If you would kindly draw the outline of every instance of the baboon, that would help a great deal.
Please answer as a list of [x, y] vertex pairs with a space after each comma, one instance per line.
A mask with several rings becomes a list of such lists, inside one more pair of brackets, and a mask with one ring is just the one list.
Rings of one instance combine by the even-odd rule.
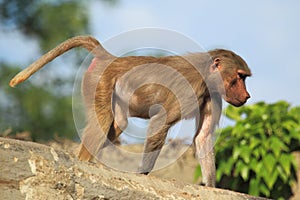
[[82, 139], [79, 155], [79, 159], [88, 161], [99, 152], [107, 140], [115, 141], [126, 127], [128, 116], [150, 119], [141, 166], [137, 171], [147, 175], [153, 168], [156, 160], [165, 142], [166, 136], [170, 127], [182, 119], [195, 118], [196, 126], [194, 141], [196, 152], [203, 174], [203, 182], [206, 186], [215, 187], [215, 163], [213, 143], [214, 130], [220, 118], [222, 103], [222, 98], [229, 103], [237, 107], [243, 105], [250, 96], [246, 89], [245, 80], [247, 76], [251, 76], [251, 72], [244, 60], [232, 51], [221, 49], [212, 50], [205, 53], [192, 53], [182, 56], [168, 56], [162, 57], [140, 56], [116, 57], [105, 50], [96, 39], [90, 36], [77, 36], [62, 43], [11, 79], [10, 85], [13, 87], [26, 79], [56, 57], [75, 47], [83, 47], [93, 54], [94, 58], [88, 69], [85, 73], [82, 85], [82, 89], [87, 115], [87, 122]]

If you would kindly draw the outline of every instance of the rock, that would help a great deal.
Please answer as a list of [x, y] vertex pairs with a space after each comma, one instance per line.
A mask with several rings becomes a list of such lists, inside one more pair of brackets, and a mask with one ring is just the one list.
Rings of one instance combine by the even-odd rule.
[[0, 189], [1, 199], [53, 199], [57, 200], [64, 199], [90, 199], [94, 200], [99, 199], [186, 199], [243, 200], [251, 200], [262, 199], [264, 198], [254, 197], [248, 195], [220, 189], [203, 187], [173, 180], [160, 179], [154, 176], [148, 176], [136, 174], [119, 172], [98, 164], [82, 162], [71, 154], [58, 149], [44, 145], [31, 142], [20, 141], [11, 139], [0, 138]]

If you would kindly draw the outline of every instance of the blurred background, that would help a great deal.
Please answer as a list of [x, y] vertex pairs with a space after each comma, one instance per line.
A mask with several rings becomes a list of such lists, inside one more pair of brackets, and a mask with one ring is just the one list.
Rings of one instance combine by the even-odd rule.
[[[80, 141], [74, 125], [72, 113], [72, 92], [75, 75], [87, 52], [79, 49], [73, 50], [58, 58], [23, 84], [14, 89], [8, 86], [9, 81], [17, 72], [26, 67], [45, 53], [66, 39], [78, 35], [92, 35], [102, 42], [107, 40], [118, 34], [138, 28], [151, 27], [174, 30], [192, 39], [208, 50], [216, 48], [226, 48], [234, 51], [245, 59], [252, 70], [253, 76], [247, 79], [247, 86], [252, 98], [247, 102], [246, 110], [233, 111], [229, 106], [227, 116], [230, 120], [224, 125], [239, 125], [239, 129], [230, 127], [224, 131], [224, 142], [232, 131], [240, 132], [245, 131], [251, 133], [245, 124], [249, 123], [252, 128], [253, 133], [261, 128], [263, 137], [268, 132], [269, 122], [277, 127], [269, 129], [281, 131], [276, 142], [266, 143], [265, 148], [272, 146], [287, 154], [299, 150], [300, 132], [300, 127], [295, 125], [300, 123], [299, 109], [300, 101], [299, 83], [300, 66], [299, 61], [300, 55], [300, 11], [300, 1], [295, 0], [285, 1], [260, 0], [246, 1], [231, 0], [225, 1], [215, 1], [193, 0], [189, 1], [169, 0], [162, 1], [156, 0], [149, 1], [129, 0], [23, 0], [0, 0], [0, 135], [36, 141], [45, 141], [57, 138], [67, 138]], [[265, 179], [260, 178], [250, 179], [262, 168], [249, 169], [249, 160], [242, 156], [243, 149], [234, 151], [233, 145], [228, 153], [225, 146], [220, 145], [223, 149], [223, 153], [218, 155], [224, 159], [226, 151], [229, 160], [232, 153], [237, 152], [229, 168], [234, 169], [240, 158], [245, 165], [238, 164], [239, 181], [252, 185], [252, 190], [241, 190], [256, 195], [263, 195], [269, 197], [279, 197], [270, 192], [272, 189], [277, 190], [280, 185], [288, 182], [289, 188], [297, 175], [290, 173], [294, 168], [290, 157], [276, 167], [277, 173], [273, 182], [267, 182], [274, 172], [272, 167], [269, 173], [263, 172]], [[284, 143], [284, 147], [278, 144], [282, 138], [281, 134], [286, 132], [295, 134]], [[223, 165], [223, 171], [218, 172], [220, 182], [224, 182], [223, 173], [231, 174]], [[256, 118], [265, 114], [269, 116], [277, 116], [275, 120], [263, 123], [268, 117]], [[255, 157], [254, 160], [261, 160], [266, 157], [265, 163], [273, 163], [271, 159], [263, 154], [260, 158]], [[286, 119], [289, 128], [281, 130], [277, 125], [282, 123]], [[274, 150], [275, 162], [280, 161], [278, 151]], [[242, 183], [237, 181], [232, 188], [237, 188]], [[240, 140], [235, 142], [241, 142], [246, 135], [241, 135]], [[246, 149], [246, 153], [255, 152], [251, 149]], [[260, 142], [269, 140], [258, 137]], [[255, 191], [255, 184], [262, 188]], [[290, 190], [284, 198], [292, 194]], [[290, 107], [296, 108], [290, 113]], [[279, 120], [278, 116], [283, 117], [290, 116]], [[216, 164], [222, 167], [222, 162]], [[140, 125], [147, 126], [141, 121]], [[258, 115], [251, 115], [252, 111]], [[249, 119], [244, 115], [253, 117]], [[286, 174], [280, 173], [285, 170]], [[252, 141], [253, 137], [248, 138]]]

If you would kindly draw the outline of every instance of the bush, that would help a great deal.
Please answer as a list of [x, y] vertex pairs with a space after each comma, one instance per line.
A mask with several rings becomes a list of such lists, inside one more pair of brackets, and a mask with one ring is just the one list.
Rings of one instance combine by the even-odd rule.
[[[261, 102], [253, 105], [236, 108], [230, 105], [225, 111], [225, 116], [234, 121], [236, 124], [217, 131], [220, 135], [217, 139], [215, 147], [216, 151], [217, 179], [217, 183], [218, 187], [225, 188], [258, 196], [262, 196], [279, 199], [286, 199], [292, 195], [291, 186], [296, 182], [296, 165], [294, 155], [291, 153], [300, 149], [299, 140], [300, 142], [300, 107], [291, 108], [287, 102], [281, 101], [274, 104], [268, 104]], [[196, 174], [199, 174], [200, 167], [196, 169]]]

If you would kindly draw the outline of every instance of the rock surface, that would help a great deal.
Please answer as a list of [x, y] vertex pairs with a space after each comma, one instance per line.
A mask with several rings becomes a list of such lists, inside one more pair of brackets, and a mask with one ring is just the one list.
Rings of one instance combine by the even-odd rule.
[[197, 185], [189, 184], [173, 180], [160, 179], [156, 177], [136, 174], [119, 172], [98, 164], [82, 162], [72, 155], [61, 150], [41, 144], [10, 139], [0, 138], [0, 189], [1, 199], [53, 199], [57, 200], [64, 199], [90, 199], [94, 200], [99, 199], [192, 199], [237, 200], [247, 200], [264, 199], [243, 194], [221, 189], [202, 187]]

